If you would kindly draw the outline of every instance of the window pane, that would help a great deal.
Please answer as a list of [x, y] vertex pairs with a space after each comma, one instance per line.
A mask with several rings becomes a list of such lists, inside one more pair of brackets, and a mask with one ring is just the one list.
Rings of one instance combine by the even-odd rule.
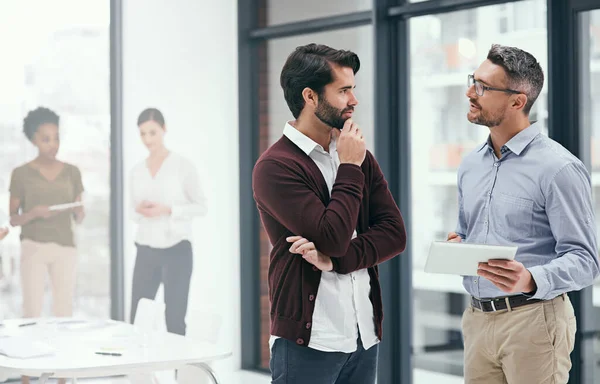
[[[410, 20], [411, 52], [411, 77], [412, 213], [411, 243], [413, 257], [414, 311], [414, 354], [416, 383], [439, 382], [439, 374], [447, 375], [448, 383], [462, 383], [463, 363], [463, 351], [461, 327], [461, 315], [470, 298], [462, 286], [460, 277], [424, 274], [424, 264], [431, 241], [445, 239], [447, 233], [455, 229], [457, 221], [457, 197], [456, 172], [463, 157], [487, 139], [489, 128], [467, 122], [468, 100], [465, 95], [468, 76], [485, 60], [489, 49], [493, 43], [516, 46], [533, 54], [540, 62], [546, 72], [547, 52], [544, 0], [529, 0], [450, 13], [419, 17]], [[531, 119], [540, 121], [543, 132], [547, 135], [547, 89], [545, 85], [530, 114]], [[513, 23], [514, 16], [525, 13], [529, 15], [542, 14]]]
[[339, 15], [368, 10], [372, 9], [373, 0], [352, 0], [348, 1], [338, 0], [330, 0], [326, 1], [314, 0], [309, 0], [300, 2], [292, 0], [261, 0], [258, 12], [258, 23], [259, 27], [263, 27], [278, 24], [282, 24], [312, 19]]
[[[373, 151], [374, 136], [373, 91], [373, 71], [372, 26], [356, 28], [268, 41], [260, 47], [260, 77], [259, 81], [260, 109], [260, 149], [261, 153], [281, 137], [285, 123], [294, 119], [285, 101], [279, 80], [281, 71], [288, 56], [296, 47], [310, 43], [325, 44], [337, 49], [346, 49], [355, 52], [361, 60], [361, 67], [356, 76], [356, 85], [355, 94], [360, 103], [356, 108], [353, 120], [358, 123], [362, 130], [369, 150]], [[261, 328], [261, 340], [262, 366], [268, 369], [269, 355], [268, 343], [269, 335], [269, 305], [267, 289], [267, 275], [269, 255], [271, 245], [261, 225], [260, 234]]]
[[[590, 155], [592, 182], [592, 189], [596, 218], [597, 232], [600, 236], [600, 10], [590, 11], [580, 15], [580, 21], [583, 28], [580, 44], [582, 52], [580, 94], [581, 98], [580, 109], [581, 118], [580, 123], [583, 138], [585, 143], [590, 137]], [[600, 279], [593, 287], [593, 318], [600, 319]], [[600, 362], [600, 336], [597, 336], [595, 344], [595, 360]], [[600, 375], [600, 365], [596, 364], [597, 371], [594, 375]], [[596, 324], [593, 329], [600, 329], [600, 320]]]
[[[40, 106], [48, 107], [60, 115], [59, 130], [61, 141], [57, 159], [78, 166], [82, 176], [86, 216], [82, 223], [73, 225], [74, 236], [61, 234], [68, 233], [68, 218], [65, 227], [60, 227], [60, 241], [74, 239], [77, 253], [77, 272], [74, 301], [74, 316], [109, 318], [110, 304], [109, 288], [110, 256], [109, 239], [110, 149], [109, 30], [109, 3], [102, 0], [81, 2], [74, 0], [59, 0], [51, 2], [40, 0], [28, 0], [16, 2], [3, 2], [0, 8], [0, 43], [5, 53], [0, 63], [0, 143], [0, 212], [8, 214], [11, 171], [34, 159], [39, 152], [23, 135], [23, 120], [28, 112]], [[21, 227], [12, 227], [8, 236], [1, 242], [0, 299], [0, 317], [22, 317], [21, 258], [26, 251], [19, 238]], [[53, 296], [49, 279], [41, 315], [52, 315]], [[42, 241], [41, 231], [34, 231], [25, 237], [35, 237], [37, 242], [45, 244], [58, 239], [54, 234]], [[68, 266], [60, 266], [60, 279], [66, 279]], [[67, 204], [72, 197], [61, 195], [56, 198]], [[74, 186], [75, 182], [71, 180], [64, 185]], [[31, 183], [23, 183], [25, 189], [30, 188]], [[47, 270], [41, 279], [46, 280]], [[54, 256], [66, 257], [63, 253]]]

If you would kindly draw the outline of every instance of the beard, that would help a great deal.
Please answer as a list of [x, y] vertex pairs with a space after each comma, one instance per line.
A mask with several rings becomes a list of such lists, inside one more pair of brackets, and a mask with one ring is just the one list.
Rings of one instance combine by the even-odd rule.
[[340, 130], [344, 127], [345, 122], [348, 118], [343, 117], [344, 113], [345, 113], [354, 109], [355, 108], [351, 107], [341, 110], [336, 108], [327, 101], [324, 97], [320, 97], [320, 101], [315, 111], [315, 115], [320, 121], [329, 126]]
[[471, 112], [467, 113], [467, 118], [471, 123], [484, 126], [490, 127], [494, 127], [500, 125], [504, 121], [505, 117], [506, 107], [494, 113], [486, 111], [477, 104], [476, 105], [481, 108], [476, 115], [471, 116]]

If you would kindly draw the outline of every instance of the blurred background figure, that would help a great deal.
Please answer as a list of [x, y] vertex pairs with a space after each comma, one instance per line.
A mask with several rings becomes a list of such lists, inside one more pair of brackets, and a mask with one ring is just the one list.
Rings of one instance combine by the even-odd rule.
[[166, 127], [163, 114], [155, 108], [145, 109], [139, 116], [138, 125], [141, 139], [149, 152], [149, 156], [134, 167], [131, 174], [132, 205], [135, 210], [133, 216], [138, 225], [136, 239], [137, 255], [133, 275], [131, 309], [131, 322], [135, 320], [138, 302], [142, 298], [154, 299], [160, 284], [163, 283], [166, 312], [166, 325], [169, 332], [185, 335], [186, 329], [185, 317], [187, 310], [189, 287], [193, 267], [192, 236], [192, 222], [194, 217], [205, 215], [207, 210], [196, 167], [189, 160], [167, 149], [164, 142]]
[[[58, 317], [67, 317], [73, 315], [73, 301], [76, 279], [77, 253], [72, 222], [81, 223], [85, 215], [83, 206], [64, 209], [55, 209], [57, 205], [81, 202], [83, 187], [81, 174], [78, 168], [74, 165], [60, 161], [56, 157], [60, 147], [59, 128], [59, 115], [47, 108], [39, 107], [28, 113], [23, 126], [24, 134], [38, 150], [38, 156], [31, 161], [14, 169], [11, 176], [10, 189], [10, 206], [11, 226], [21, 226], [21, 281], [23, 297], [23, 317], [40, 317], [42, 312], [46, 277], [48, 273], [50, 277], [53, 299], [52, 314]], [[28, 379], [24, 377], [23, 382], [28, 383]]]
[[[4, 227], [0, 228], [0, 241], [4, 239], [8, 234], [9, 232], [9, 228], [7, 227]], [[2, 269], [0, 267], [0, 279], [4, 277]], [[3, 256], [1, 252], [0, 253], [0, 266], [2, 263], [2, 258]], [[4, 314], [0, 312], [0, 318], [3, 317]], [[0, 213], [0, 217], [4, 215], [1, 211]]]

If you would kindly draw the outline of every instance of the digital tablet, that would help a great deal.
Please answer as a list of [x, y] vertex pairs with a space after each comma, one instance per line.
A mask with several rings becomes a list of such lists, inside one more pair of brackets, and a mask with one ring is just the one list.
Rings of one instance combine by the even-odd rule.
[[517, 250], [517, 246], [507, 246], [489, 245], [469, 243], [460, 243], [444, 241], [435, 241], [431, 243], [424, 271], [430, 273], [470, 276], [477, 276], [478, 264], [481, 262], [486, 262], [492, 259], [514, 260]]

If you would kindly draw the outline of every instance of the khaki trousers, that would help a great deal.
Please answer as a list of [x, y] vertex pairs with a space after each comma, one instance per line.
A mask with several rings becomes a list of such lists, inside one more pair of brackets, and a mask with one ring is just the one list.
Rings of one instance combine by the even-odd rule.
[[46, 276], [49, 275], [52, 289], [52, 295], [53, 303], [52, 307], [53, 315], [59, 317], [67, 317], [73, 314], [73, 302], [76, 280], [77, 254], [76, 248], [64, 246], [54, 243], [44, 243], [23, 239], [21, 243], [21, 264], [20, 268], [23, 299], [23, 317], [41, 317], [45, 288]]
[[495, 312], [483, 312], [470, 306], [464, 312], [462, 322], [465, 350], [465, 384], [567, 384], [571, 367], [570, 354], [573, 350], [576, 330], [576, 322], [573, 307], [566, 293], [554, 299], [527, 305], [512, 309]]

